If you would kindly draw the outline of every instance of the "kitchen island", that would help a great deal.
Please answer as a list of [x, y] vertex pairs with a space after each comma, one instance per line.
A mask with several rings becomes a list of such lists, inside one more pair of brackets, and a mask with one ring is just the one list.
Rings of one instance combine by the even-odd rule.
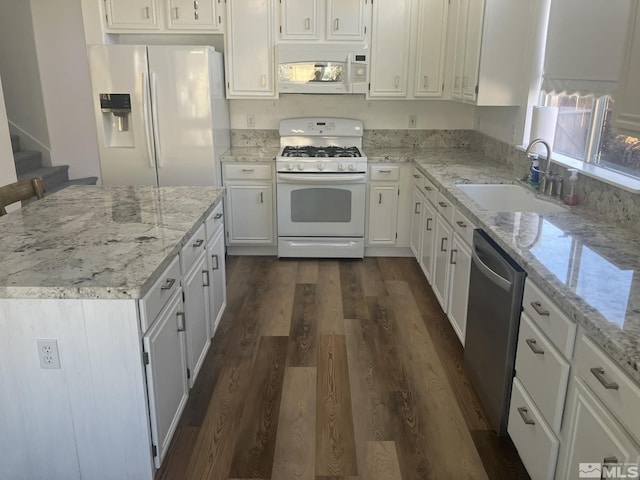
[[[203, 280], [210, 237], [218, 231], [223, 189], [215, 187], [113, 187], [73, 186], [0, 218], [0, 450], [2, 454], [0, 474], [1, 479], [48, 478], [124, 478], [151, 479], [168, 444], [187, 397], [187, 372], [190, 330], [209, 313], [210, 291], [190, 288], [188, 273]], [[219, 271], [225, 256], [217, 254], [215, 267]], [[211, 332], [207, 323], [202, 324], [203, 331]], [[201, 347], [206, 354], [208, 338]]]

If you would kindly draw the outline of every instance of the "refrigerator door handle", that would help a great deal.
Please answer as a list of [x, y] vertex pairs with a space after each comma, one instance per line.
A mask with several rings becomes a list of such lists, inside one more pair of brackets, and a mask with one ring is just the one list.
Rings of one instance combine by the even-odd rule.
[[157, 164], [158, 168], [163, 168], [163, 160], [161, 147], [160, 140], [158, 108], [157, 103], [158, 99], [157, 92], [157, 77], [155, 73], [151, 73], [151, 105], [153, 121], [153, 128], [154, 142], [156, 147], [157, 157]]
[[151, 168], [155, 168], [155, 160], [150, 129], [151, 127], [151, 123], [149, 115], [149, 105], [150, 97], [148, 77], [146, 71], [142, 75], [143, 99], [143, 106], [144, 122], [146, 142], [149, 165]]

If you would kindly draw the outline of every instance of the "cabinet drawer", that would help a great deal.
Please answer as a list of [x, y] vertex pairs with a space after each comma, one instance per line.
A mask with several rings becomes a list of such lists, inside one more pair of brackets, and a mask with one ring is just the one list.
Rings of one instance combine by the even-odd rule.
[[577, 374], [582, 377], [599, 399], [608, 407], [613, 415], [625, 426], [636, 441], [640, 441], [640, 415], [638, 415], [638, 405], [640, 405], [640, 387], [635, 383], [596, 345], [583, 334], [578, 342], [576, 353], [576, 362]]
[[526, 388], [538, 409], [555, 432], [559, 432], [560, 428], [570, 369], [570, 365], [535, 325], [527, 315], [523, 314], [518, 338], [516, 362], [516, 374]]
[[153, 285], [149, 291], [139, 302], [141, 317], [141, 328], [142, 332], [146, 332], [171, 296], [179, 288], [181, 275], [180, 266], [178, 255], [176, 257]]
[[383, 180], [395, 181], [399, 180], [400, 166], [390, 166], [378, 165], [370, 168], [370, 180], [375, 181], [385, 181]]
[[464, 241], [470, 246], [472, 245], [473, 235], [473, 230], [476, 228], [474, 224], [457, 209], [456, 208], [454, 212], [453, 223], [453, 228]]
[[232, 180], [257, 179], [263, 179], [270, 180], [272, 177], [272, 166], [269, 164], [260, 165], [252, 164], [226, 164], [224, 167], [224, 178]]
[[546, 423], [516, 376], [513, 381], [513, 387], [509, 413], [508, 432], [516, 447], [520, 457], [532, 480], [553, 479], [559, 450], [559, 441]]
[[576, 330], [576, 324], [567, 318], [563, 312], [544, 294], [531, 281], [526, 279], [523, 300], [523, 309], [539, 328], [558, 349], [566, 359], [571, 359], [575, 342]]
[[436, 205], [437, 198], [439, 193], [437, 187], [430, 180], [425, 177], [423, 183], [424, 183], [423, 188], [423, 192], [428, 200], [434, 205]]
[[187, 242], [183, 246], [180, 253], [180, 259], [182, 272], [186, 273], [197, 257], [205, 248], [206, 239], [205, 234], [205, 226], [203, 223]]
[[439, 213], [451, 224], [453, 223], [454, 213], [455, 208], [452, 203], [442, 192], [438, 192], [437, 197], [436, 208]]
[[224, 222], [223, 209], [223, 202], [221, 201], [214, 209], [209, 215], [205, 221], [206, 238], [208, 242], [214, 236], [218, 229], [222, 227]]

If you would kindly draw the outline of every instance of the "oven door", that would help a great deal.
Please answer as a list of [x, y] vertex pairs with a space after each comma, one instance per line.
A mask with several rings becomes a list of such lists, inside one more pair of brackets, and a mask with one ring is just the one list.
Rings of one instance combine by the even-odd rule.
[[347, 174], [321, 173], [306, 174], [296, 173], [278, 173], [277, 177], [278, 235], [284, 237], [364, 237], [364, 227], [366, 187], [366, 173]]

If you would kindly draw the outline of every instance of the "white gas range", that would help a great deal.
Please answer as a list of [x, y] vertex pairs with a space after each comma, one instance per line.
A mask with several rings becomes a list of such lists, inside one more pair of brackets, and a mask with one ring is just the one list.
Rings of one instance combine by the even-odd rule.
[[276, 160], [277, 177], [278, 257], [309, 257], [362, 258], [364, 254], [364, 234], [367, 172], [367, 159], [362, 150], [363, 125], [361, 121], [349, 119], [318, 117], [307, 117], [282, 120], [280, 124], [280, 152]]

